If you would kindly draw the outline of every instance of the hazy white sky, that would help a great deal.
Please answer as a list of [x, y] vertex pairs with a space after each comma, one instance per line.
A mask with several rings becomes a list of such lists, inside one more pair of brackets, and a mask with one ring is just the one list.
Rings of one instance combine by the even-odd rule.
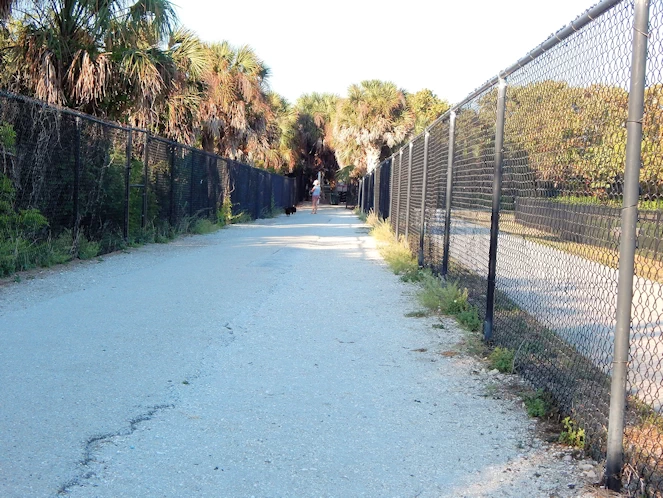
[[261, 0], [243, 1], [175, 0], [181, 24], [197, 33], [200, 38], [209, 42], [226, 40], [236, 46], [249, 44], [271, 69], [270, 87], [293, 103], [302, 94], [316, 91], [346, 95], [348, 86], [370, 78], [391, 81], [411, 93], [426, 87], [454, 104], [503, 69], [512, 64], [594, 4], [595, 0], [408, 0], [399, 2], [368, 0], [336, 0], [332, 2], [309, 0]]

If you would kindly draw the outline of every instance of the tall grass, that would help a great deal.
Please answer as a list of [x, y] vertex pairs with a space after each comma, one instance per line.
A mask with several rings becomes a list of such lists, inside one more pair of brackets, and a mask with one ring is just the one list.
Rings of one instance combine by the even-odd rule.
[[457, 284], [452, 282], [444, 282], [435, 276], [428, 270], [419, 268], [417, 260], [404, 237], [397, 239], [388, 220], [381, 219], [371, 211], [366, 217], [366, 223], [371, 226], [370, 234], [375, 238], [380, 253], [394, 273], [401, 276], [401, 280], [418, 282], [420, 286], [418, 298], [422, 306], [434, 312], [455, 317], [462, 326], [471, 331], [478, 331], [481, 325], [478, 309], [468, 302], [468, 290], [459, 288]]
[[371, 211], [366, 218], [366, 223], [372, 227], [369, 233], [375, 238], [380, 253], [394, 273], [398, 275], [410, 275], [419, 271], [417, 261], [404, 238], [400, 238], [397, 242], [389, 222], [380, 218]]

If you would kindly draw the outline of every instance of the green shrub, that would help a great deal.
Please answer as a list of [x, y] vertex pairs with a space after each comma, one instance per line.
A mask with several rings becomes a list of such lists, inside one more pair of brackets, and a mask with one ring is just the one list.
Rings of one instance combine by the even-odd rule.
[[79, 239], [78, 255], [79, 259], [84, 260], [91, 259], [95, 257], [100, 253], [101, 245], [99, 242], [93, 241], [88, 241], [86, 237], [81, 235]]
[[470, 331], [475, 332], [481, 328], [482, 322], [479, 316], [478, 308], [470, 305], [468, 309], [460, 312], [456, 316], [458, 321]]
[[490, 366], [492, 369], [496, 369], [500, 372], [505, 373], [512, 373], [513, 369], [514, 352], [507, 348], [497, 347], [490, 353], [488, 360], [489, 359]]
[[230, 195], [226, 195], [220, 207], [217, 212], [217, 223], [223, 226], [232, 223], [232, 203]]
[[120, 250], [126, 249], [127, 243], [124, 238], [121, 232], [117, 230], [106, 229], [102, 231], [100, 243], [100, 253], [104, 254], [114, 252]]
[[196, 220], [191, 226], [190, 231], [191, 233], [200, 235], [205, 234], [211, 233], [221, 228], [208, 219], [204, 218], [201, 218]]
[[523, 400], [525, 404], [528, 416], [535, 418], [543, 418], [549, 413], [549, 405], [545, 398], [544, 390], [538, 389], [532, 394], [523, 396]]
[[[434, 276], [425, 276], [422, 280], [422, 289], [418, 296], [422, 305], [432, 310], [441, 312], [444, 314], [457, 316], [464, 312], [468, 312], [471, 308], [468, 302], [468, 289], [459, 290], [457, 283], [451, 282], [444, 283]], [[470, 318], [467, 314], [466, 318]]]
[[441, 283], [438, 278], [432, 275], [428, 275], [422, 279], [421, 288], [417, 295], [418, 298], [421, 305], [433, 311], [440, 311], [442, 297], [443, 295], [443, 288]]
[[252, 216], [248, 213], [244, 211], [243, 211], [235, 215], [233, 215], [231, 222], [231, 223], [235, 224], [248, 223], [252, 221], [254, 221], [253, 220]]
[[11, 152], [15, 152], [16, 133], [12, 125], [8, 123], [2, 122], [0, 125], [0, 144], [6, 151]]

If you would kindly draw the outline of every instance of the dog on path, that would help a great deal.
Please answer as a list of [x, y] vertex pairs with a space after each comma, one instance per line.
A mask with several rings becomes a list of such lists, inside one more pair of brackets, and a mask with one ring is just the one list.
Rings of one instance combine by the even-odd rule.
[[295, 206], [285, 207], [285, 213], [288, 217], [289, 216], [292, 214], [296, 213], [296, 208]]

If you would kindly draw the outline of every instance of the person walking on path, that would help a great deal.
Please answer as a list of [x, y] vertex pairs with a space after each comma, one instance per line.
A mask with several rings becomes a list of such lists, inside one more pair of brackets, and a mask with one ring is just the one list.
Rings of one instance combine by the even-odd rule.
[[319, 184], [319, 180], [316, 179], [313, 184], [313, 187], [310, 192], [312, 195], [312, 214], [316, 214], [318, 205], [319, 204], [320, 196], [321, 189]]

